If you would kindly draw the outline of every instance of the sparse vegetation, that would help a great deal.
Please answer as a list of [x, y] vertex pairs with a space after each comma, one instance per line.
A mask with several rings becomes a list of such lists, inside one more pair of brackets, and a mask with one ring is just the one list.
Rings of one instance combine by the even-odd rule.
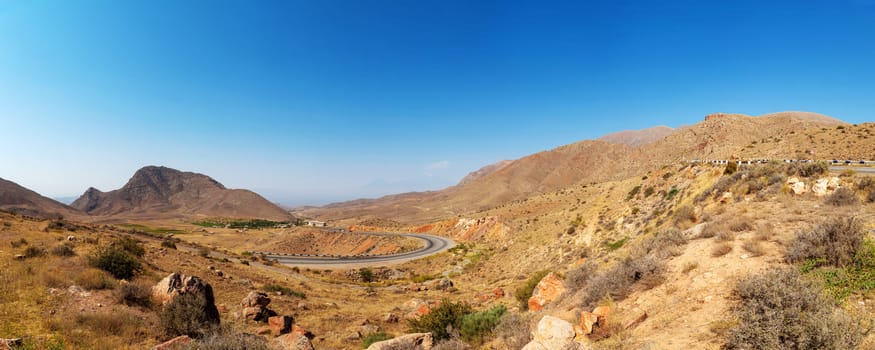
[[302, 292], [295, 291], [290, 288], [274, 284], [267, 284], [262, 287], [262, 290], [268, 293], [278, 293], [303, 299], [306, 299], [306, 294]]
[[741, 300], [734, 310], [739, 320], [738, 324], [730, 330], [726, 345], [727, 349], [851, 349], [860, 342], [860, 334], [853, 320], [840, 309], [835, 307], [833, 302], [823, 297], [818, 287], [814, 285], [800, 275], [796, 269], [783, 268], [768, 271], [745, 278], [739, 282], [735, 289], [735, 295]]
[[528, 300], [531, 296], [534, 290], [537, 285], [550, 271], [546, 270], [542, 270], [529, 277], [529, 279], [523, 285], [519, 287], [515, 290], [514, 295], [516, 299], [520, 304], [521, 309], [526, 310], [528, 309]]
[[499, 322], [501, 318], [507, 310], [504, 305], [498, 305], [488, 310], [467, 314], [462, 317], [459, 331], [463, 339], [468, 342], [476, 344], [480, 343], [488, 337], [492, 335], [493, 330]]
[[841, 187], [834, 192], [825, 199], [825, 203], [829, 205], [836, 206], [846, 206], [859, 204], [859, 200], [854, 191], [850, 189], [845, 187]]
[[599, 300], [608, 297], [614, 300], [622, 300], [632, 292], [635, 285], [639, 285], [646, 290], [661, 284], [664, 280], [665, 263], [653, 255], [645, 255], [628, 258], [608, 269], [599, 273], [592, 277], [587, 285], [585, 297], [580, 303], [587, 307], [593, 307]]
[[732, 245], [728, 242], [723, 241], [725, 242], [720, 242], [716, 244], [712, 247], [711, 254], [712, 257], [720, 257], [725, 255], [732, 251], [733, 249]]
[[494, 335], [509, 349], [522, 349], [525, 345], [531, 341], [531, 333], [529, 327], [529, 320], [523, 315], [515, 313], [505, 313], [499, 321], [494, 330]]
[[455, 303], [447, 299], [443, 299], [441, 304], [433, 309], [427, 314], [408, 321], [408, 328], [411, 333], [432, 333], [435, 340], [450, 339], [450, 332], [456, 331], [460, 330], [463, 317], [472, 312], [471, 306], [463, 302]]
[[749, 240], [742, 243], [742, 248], [753, 256], [756, 257], [761, 256], [765, 254], [765, 250], [760, 241], [756, 240]]
[[806, 261], [821, 259], [827, 264], [838, 267], [843, 267], [853, 263], [855, 256], [862, 246], [865, 235], [862, 224], [856, 218], [850, 217], [828, 218], [812, 229], [799, 232], [796, 237], [789, 245], [786, 255], [787, 262], [798, 263]]
[[28, 246], [24, 251], [23, 255], [28, 258], [42, 257], [42, 256], [46, 255], [46, 251], [44, 248], [35, 246]]
[[81, 287], [90, 290], [94, 290], [111, 289], [115, 287], [115, 281], [103, 271], [91, 268], [87, 268], [77, 273], [74, 277], [74, 282]]
[[89, 259], [90, 265], [108, 272], [118, 279], [130, 279], [142, 270], [142, 265], [136, 256], [116, 245], [100, 247]]
[[297, 222], [283, 222], [259, 219], [247, 220], [234, 220], [212, 219], [210, 220], [205, 220], [193, 222], [191, 223], [195, 225], [204, 227], [217, 228], [246, 229], [276, 228], [276, 227], [297, 225]]
[[372, 344], [380, 341], [392, 339], [393, 337], [383, 332], [374, 333], [370, 334], [364, 336], [362, 340], [363, 345], [363, 349], [367, 349]]
[[70, 257], [76, 255], [71, 245], [64, 243], [65, 244], [60, 244], [52, 248], [50, 252], [52, 255], [62, 257]]
[[358, 272], [359, 277], [362, 281], [367, 283], [375, 281], [375, 276], [372, 270], [368, 268], [360, 268]]
[[160, 321], [160, 325], [166, 337], [170, 338], [181, 335], [187, 335], [194, 338], [200, 338], [214, 331], [218, 325], [218, 320], [210, 317], [206, 311], [208, 307], [207, 300], [200, 296], [192, 294], [182, 294], [173, 298], [173, 301], [164, 306], [159, 313]]
[[161, 244], [161, 248], [162, 247], [170, 249], [177, 249], [176, 245], [173, 241], [169, 240], [162, 240]]
[[150, 299], [151, 295], [151, 288], [149, 285], [141, 283], [125, 283], [127, 284], [122, 284], [115, 290], [114, 295], [117, 302], [129, 306], [150, 307], [151, 303]]

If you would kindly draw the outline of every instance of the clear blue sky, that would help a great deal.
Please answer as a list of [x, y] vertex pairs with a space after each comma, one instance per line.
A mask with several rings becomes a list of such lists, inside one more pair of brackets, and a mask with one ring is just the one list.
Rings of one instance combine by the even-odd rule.
[[155, 164], [208, 174], [230, 187], [254, 189], [270, 199], [287, 204], [305, 204], [415, 190], [437, 189], [453, 184], [470, 171], [502, 159], [511, 159], [617, 130], [696, 123], [713, 111], [757, 114], [786, 110], [804, 110], [828, 114], [853, 123], [875, 120], [875, 0], [769, 1], [331, 1], [32, 1], [0, 0], [0, 176], [52, 197], [78, 195], [91, 185], [103, 190], [119, 188], [141, 166]]

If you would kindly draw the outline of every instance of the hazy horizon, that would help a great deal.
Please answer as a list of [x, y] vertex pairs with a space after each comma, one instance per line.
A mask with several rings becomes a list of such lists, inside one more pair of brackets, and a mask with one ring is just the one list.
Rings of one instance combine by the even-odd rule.
[[140, 166], [160, 165], [209, 175], [228, 187], [249, 189], [283, 205], [318, 204], [405, 192], [443, 189], [483, 166], [618, 131], [664, 125], [692, 125], [714, 111], [755, 115], [788, 110], [819, 112], [853, 123], [874, 120], [875, 72], [875, 3], [866, 0], [757, 2], [525, 2], [422, 1], [418, 2], [269, 1], [249, 3], [193, 1], [57, 2], [0, 1], [0, 147], [3, 151], [0, 176], [51, 198], [77, 196], [90, 186], [105, 191], [120, 188]]

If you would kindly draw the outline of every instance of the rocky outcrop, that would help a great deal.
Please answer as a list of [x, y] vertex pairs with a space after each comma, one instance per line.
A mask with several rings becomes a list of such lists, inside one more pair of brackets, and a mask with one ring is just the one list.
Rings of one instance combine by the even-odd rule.
[[545, 316], [539, 322], [533, 336], [533, 340], [526, 345], [522, 350], [547, 350], [560, 349], [567, 350], [584, 350], [588, 348], [581, 344], [574, 341], [575, 335], [574, 329], [570, 323], [561, 319], [551, 316]]
[[276, 316], [268, 318], [268, 324], [271, 335], [275, 336], [279, 336], [291, 332], [294, 320], [291, 316]]
[[312, 333], [298, 326], [292, 326], [291, 332], [280, 336], [272, 340], [270, 344], [272, 349], [277, 350], [314, 350], [311, 340], [315, 337]]
[[277, 316], [276, 312], [267, 308], [271, 301], [267, 294], [259, 291], [252, 291], [242, 300], [243, 314], [245, 320], [259, 322], [268, 322], [271, 317]]
[[182, 295], [191, 295], [204, 299], [204, 320], [217, 325], [220, 323], [220, 317], [215, 302], [212, 286], [198, 277], [194, 276], [188, 276], [174, 272], [169, 275], [152, 287], [152, 298], [157, 304], [166, 305], [170, 303], [178, 297]]
[[542, 279], [537, 285], [533, 291], [532, 295], [528, 301], [528, 307], [530, 311], [538, 311], [542, 310], [544, 306], [558, 298], [565, 290], [564, 281], [557, 275], [551, 272]]
[[177, 337], [170, 340], [161, 344], [152, 347], [152, 350], [168, 350], [179, 349], [183, 348], [187, 345], [192, 343], [192, 339], [186, 335], [181, 336]]
[[816, 180], [811, 190], [816, 196], [824, 196], [828, 195], [832, 193], [840, 187], [840, 179], [837, 177], [832, 177], [830, 178], [823, 178]]
[[431, 333], [415, 333], [411, 334], [407, 334], [388, 340], [377, 342], [370, 345], [366, 350], [394, 350], [398, 349], [411, 350], [428, 350], [432, 348], [434, 343], [433, 337]]
[[797, 177], [792, 177], [788, 179], [786, 183], [789, 187], [791, 192], [796, 195], [801, 195], [807, 192], [807, 190], [804, 182], [800, 181]]

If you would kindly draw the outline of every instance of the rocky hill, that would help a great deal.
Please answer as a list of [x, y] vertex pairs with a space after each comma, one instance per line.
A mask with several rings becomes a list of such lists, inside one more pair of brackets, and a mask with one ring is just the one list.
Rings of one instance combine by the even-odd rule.
[[[677, 130], [655, 142], [635, 147], [622, 143], [618, 144], [597, 140], [587, 140], [541, 152], [513, 161], [483, 175], [476, 175], [457, 185], [440, 191], [398, 194], [379, 198], [332, 204], [319, 208], [305, 210], [302, 214], [333, 220], [341, 219], [382, 217], [411, 222], [424, 222], [488, 208], [579, 183], [590, 183], [622, 179], [664, 166], [669, 163], [697, 159], [760, 158], [805, 158], [828, 159], [839, 157], [871, 158], [871, 144], [868, 148], [861, 143], [874, 143], [869, 139], [861, 139], [860, 143], [831, 143], [818, 148], [816, 156], [806, 155], [814, 145], [808, 138], [786, 137], [790, 135], [807, 135], [824, 129], [844, 127], [848, 124], [832, 117], [806, 112], [781, 112], [754, 117], [740, 114], [717, 113], [707, 116], [705, 120], [692, 126]], [[752, 146], [764, 142], [776, 143], [764, 149]]]
[[458, 185], [464, 185], [472, 182], [480, 178], [484, 177], [497, 171], [503, 168], [513, 162], [510, 160], [503, 160], [483, 167], [475, 171], [471, 172], [459, 181]]
[[62, 217], [73, 218], [77, 218], [84, 216], [72, 208], [54, 200], [50, 199], [10, 181], [0, 178], [0, 210], [17, 214], [31, 216], [47, 218], [58, 218]]
[[135, 219], [146, 220], [203, 217], [225, 217], [258, 218], [276, 220], [286, 220], [291, 218], [286, 211], [253, 192], [239, 189], [228, 189], [220, 183], [205, 175], [189, 172], [184, 172], [166, 167], [148, 166], [137, 171], [129, 181], [120, 189], [108, 192], [103, 192], [91, 187], [79, 198], [71, 204], [72, 207], [94, 216], [111, 217], [115, 219]]
[[675, 132], [675, 129], [667, 126], [656, 126], [650, 128], [639, 130], [627, 130], [605, 135], [599, 138], [599, 140], [617, 144], [626, 144], [635, 147], [655, 142]]

